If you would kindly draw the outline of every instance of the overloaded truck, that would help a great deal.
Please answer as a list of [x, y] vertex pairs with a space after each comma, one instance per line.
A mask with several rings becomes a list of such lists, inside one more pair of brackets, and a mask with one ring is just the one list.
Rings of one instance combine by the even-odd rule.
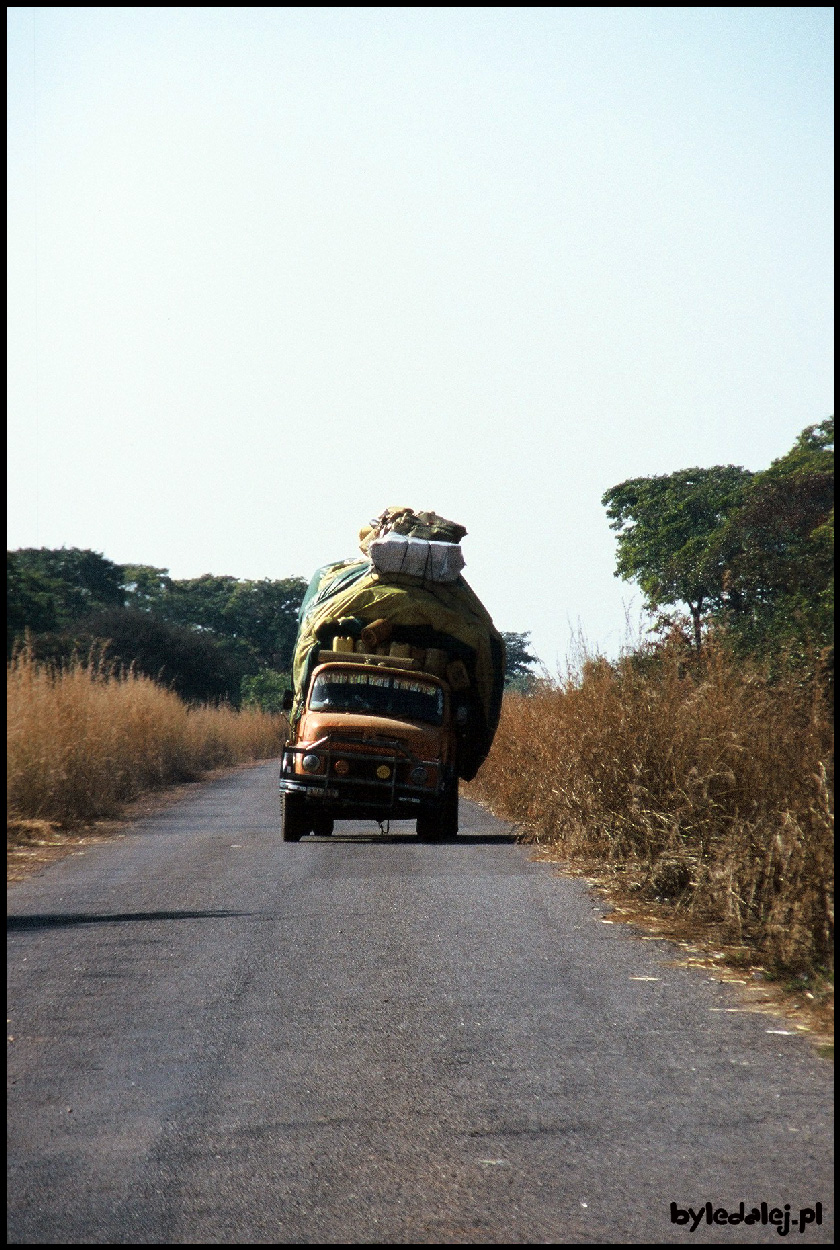
[[433, 513], [391, 507], [360, 531], [361, 557], [330, 564], [316, 571], [301, 605], [293, 665], [293, 690], [287, 693], [290, 733], [283, 753], [280, 777], [283, 840], [295, 842], [308, 834], [331, 835], [336, 819], [413, 819], [419, 839], [436, 842], [458, 833], [458, 779], [471, 780], [488, 753], [498, 723], [504, 682], [505, 644], [488, 613], [461, 574], [464, 563], [460, 542], [467, 530]]

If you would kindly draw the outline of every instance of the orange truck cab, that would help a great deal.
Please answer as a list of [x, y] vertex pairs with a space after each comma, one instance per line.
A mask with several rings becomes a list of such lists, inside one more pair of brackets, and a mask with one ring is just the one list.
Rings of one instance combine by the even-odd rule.
[[432, 842], [456, 835], [458, 827], [458, 781], [457, 740], [464, 709], [455, 710], [447, 681], [385, 657], [343, 659], [336, 656], [314, 668], [303, 709], [283, 753], [280, 780], [283, 841], [298, 841], [307, 834], [331, 835], [335, 819], [415, 819], [418, 838]]

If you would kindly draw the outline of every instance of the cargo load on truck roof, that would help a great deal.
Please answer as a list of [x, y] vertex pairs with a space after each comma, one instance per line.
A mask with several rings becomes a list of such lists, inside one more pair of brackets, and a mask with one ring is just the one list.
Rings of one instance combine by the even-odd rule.
[[388, 534], [392, 534], [426, 540], [438, 541], [457, 545], [467, 532], [464, 526], [446, 519], [433, 512], [415, 512], [411, 509], [399, 507], [390, 507], [360, 530], [359, 537], [361, 550], [367, 554], [370, 543]]
[[301, 606], [293, 666], [295, 696], [292, 720], [300, 716], [315, 668], [326, 661], [389, 664], [429, 673], [448, 683], [453, 698], [465, 711], [466, 726], [460, 744], [458, 770], [462, 779], [471, 780], [489, 751], [498, 722], [504, 684], [505, 644], [486, 609], [461, 575], [464, 562], [459, 543], [466, 528], [432, 513], [392, 507], [360, 531], [361, 558], [339, 561], [320, 568], [311, 581]]

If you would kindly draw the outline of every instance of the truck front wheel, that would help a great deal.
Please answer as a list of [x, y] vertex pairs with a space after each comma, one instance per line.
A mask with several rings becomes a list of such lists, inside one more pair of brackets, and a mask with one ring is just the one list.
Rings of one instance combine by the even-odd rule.
[[328, 812], [320, 811], [316, 811], [313, 816], [312, 821], [312, 831], [316, 836], [325, 837], [331, 836], [334, 830], [334, 819]]
[[416, 828], [418, 838], [422, 841], [434, 842], [454, 838], [458, 832], [458, 779], [445, 793], [439, 807], [418, 816]]
[[297, 794], [283, 793], [281, 797], [281, 840], [285, 842], [299, 842], [302, 837], [310, 832], [310, 828], [303, 801], [301, 796]]

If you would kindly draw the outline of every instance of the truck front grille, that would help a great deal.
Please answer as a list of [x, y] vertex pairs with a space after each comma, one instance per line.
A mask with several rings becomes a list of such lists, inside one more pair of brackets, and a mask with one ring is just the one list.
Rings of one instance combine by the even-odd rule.
[[[411, 783], [410, 773], [421, 761], [396, 740], [379, 740], [375, 745], [364, 740], [327, 736], [305, 746], [286, 747], [284, 759], [284, 773], [289, 776], [293, 772], [296, 779], [305, 779], [308, 787], [334, 788], [337, 784], [345, 793], [362, 787], [370, 795], [370, 801], [380, 802], [390, 794], [392, 800], [397, 790], [428, 796], [437, 790], [438, 769], [428, 765], [430, 783], [419, 786]], [[299, 762], [303, 754], [318, 754], [324, 762], [318, 772], [313, 774], [302, 774], [292, 761]]]

